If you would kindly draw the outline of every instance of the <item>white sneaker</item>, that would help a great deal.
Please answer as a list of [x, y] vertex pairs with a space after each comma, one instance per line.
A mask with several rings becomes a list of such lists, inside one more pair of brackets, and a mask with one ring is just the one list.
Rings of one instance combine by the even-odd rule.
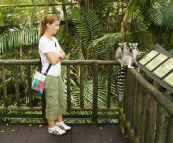
[[57, 126], [56, 125], [56, 129], [55, 130], [51, 130], [49, 126], [48, 131], [48, 132], [52, 134], [61, 135], [65, 134], [66, 132], [67, 131], [63, 130]]
[[57, 122], [56, 125], [57, 126], [63, 130], [68, 131], [66, 130], [71, 130], [71, 127], [66, 125], [63, 121], [60, 126]]

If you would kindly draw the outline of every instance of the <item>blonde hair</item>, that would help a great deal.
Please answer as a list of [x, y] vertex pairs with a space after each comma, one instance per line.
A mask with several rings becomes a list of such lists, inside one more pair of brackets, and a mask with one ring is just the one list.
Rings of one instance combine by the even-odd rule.
[[44, 35], [45, 31], [47, 28], [47, 23], [51, 24], [55, 22], [55, 21], [59, 21], [59, 17], [58, 19], [57, 15], [53, 14], [47, 14], [47, 15], [43, 17], [45, 18], [41, 20], [39, 26], [39, 35], [40, 37]]

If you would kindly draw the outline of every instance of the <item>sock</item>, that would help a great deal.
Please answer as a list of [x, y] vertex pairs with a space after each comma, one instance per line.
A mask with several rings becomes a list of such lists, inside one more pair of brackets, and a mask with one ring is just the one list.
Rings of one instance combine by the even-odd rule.
[[57, 124], [58, 126], [62, 124], [64, 122], [62, 121], [58, 122], [56, 122], [56, 126]]
[[53, 131], [56, 129], [56, 126], [55, 126], [51, 128], [49, 129]]

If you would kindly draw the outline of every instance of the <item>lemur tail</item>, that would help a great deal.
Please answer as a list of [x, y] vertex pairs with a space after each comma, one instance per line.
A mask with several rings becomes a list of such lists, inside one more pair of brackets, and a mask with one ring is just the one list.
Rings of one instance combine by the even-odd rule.
[[120, 67], [118, 73], [117, 86], [118, 98], [119, 102], [122, 101], [122, 100], [124, 96], [124, 87], [125, 73], [126, 67]]

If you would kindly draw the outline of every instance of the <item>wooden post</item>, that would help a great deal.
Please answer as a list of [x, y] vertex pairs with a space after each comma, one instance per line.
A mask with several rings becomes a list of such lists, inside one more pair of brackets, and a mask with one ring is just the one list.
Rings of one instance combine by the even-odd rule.
[[33, 108], [33, 101], [31, 89], [31, 75], [30, 71], [31, 73], [30, 69], [30, 65], [27, 65], [27, 80], [28, 84], [27, 88], [28, 86], [28, 91], [26, 96], [30, 97], [29, 98], [29, 107], [32, 108]]
[[173, 119], [171, 115], [169, 118], [169, 120], [166, 133], [166, 139], [165, 143], [173, 143]]
[[2, 78], [1, 76], [2, 80], [3, 91], [4, 99], [4, 105], [7, 109], [8, 105], [8, 99], [6, 86], [6, 82], [5, 75], [4, 66], [1, 66], [1, 70]]
[[19, 74], [17, 67], [17, 65], [14, 65], [14, 76], [15, 90], [16, 96], [17, 106], [19, 109], [20, 105], [20, 99], [19, 86], [19, 79], [18, 72]]
[[92, 121], [93, 123], [97, 123], [97, 112], [98, 104], [97, 106], [98, 98], [98, 65], [99, 64], [95, 63], [93, 65], [93, 116]]
[[141, 128], [139, 129], [141, 129], [140, 134], [140, 141], [138, 142], [142, 143], [146, 143], [144, 141], [145, 135], [145, 133], [146, 123], [147, 125], [146, 120], [146, 115], [147, 101], [148, 103], [147, 97], [148, 93], [147, 92], [143, 87], [142, 89], [142, 103], [141, 116], [140, 120], [141, 124]]
[[157, 114], [156, 127], [155, 132], [156, 130], [155, 134], [155, 138], [154, 143], [163, 143], [164, 142], [164, 138], [165, 132], [163, 129], [164, 129], [165, 117], [164, 113], [164, 109], [158, 104], [157, 109], [158, 107]]
[[70, 109], [71, 107], [71, 89], [70, 91], [71, 84], [70, 77], [71, 79], [70, 70], [70, 65], [68, 65], [66, 66], [67, 70], [67, 108]]
[[141, 87], [139, 83], [137, 83], [137, 93], [136, 108], [136, 118], [134, 130], [134, 136], [139, 137], [140, 137], [141, 127], [142, 123], [141, 125], [141, 117], [142, 103], [143, 102], [142, 99], [142, 85]]
[[108, 65], [108, 82], [107, 95], [107, 108], [110, 108], [111, 96], [111, 80], [112, 70], [113, 66], [112, 65]]
[[155, 127], [156, 117], [157, 107], [156, 109], [157, 105], [157, 103], [148, 93], [148, 103], [146, 113], [146, 121], [145, 136], [145, 141], [143, 142], [148, 143], [152, 143], [154, 140], [154, 133]]
[[84, 95], [83, 97], [84, 89], [84, 82], [83, 78], [84, 72], [84, 66], [82, 65], [80, 65], [80, 107], [83, 108], [84, 108]]
[[131, 97], [132, 95], [131, 99], [132, 105], [130, 106], [132, 106], [131, 121], [131, 127], [133, 130], [136, 123], [136, 110], [137, 102], [136, 104], [137, 96], [137, 81], [133, 76], [133, 83], [132, 81], [133, 85], [132, 83], [133, 86], [131, 87], [132, 89], [132, 93]]

